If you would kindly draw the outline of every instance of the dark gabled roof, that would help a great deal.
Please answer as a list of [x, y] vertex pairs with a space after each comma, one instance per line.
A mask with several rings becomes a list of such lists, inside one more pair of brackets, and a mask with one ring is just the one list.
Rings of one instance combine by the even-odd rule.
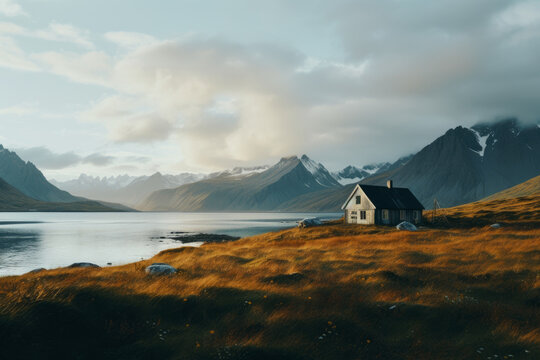
[[408, 188], [396, 188], [394, 187], [390, 188], [383, 186], [359, 185], [366, 195], [377, 209], [424, 209], [423, 205], [418, 200]]
[[[385, 186], [378, 186], [357, 184], [359, 186], [368, 198], [377, 209], [400, 209], [405, 210], [424, 209], [423, 205], [417, 199], [408, 188], [394, 188], [396, 187], [389, 188]], [[356, 190], [356, 186], [343, 207], [344, 209], [348, 203]]]

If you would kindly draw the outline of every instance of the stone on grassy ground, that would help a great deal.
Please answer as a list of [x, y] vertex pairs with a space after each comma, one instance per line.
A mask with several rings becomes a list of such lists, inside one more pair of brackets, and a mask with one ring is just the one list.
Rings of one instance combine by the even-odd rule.
[[100, 266], [92, 263], [86, 262], [80, 262], [78, 263], [74, 263], [71, 265], [67, 267], [69, 268], [100, 268]]
[[497, 223], [490, 225], [491, 228], [500, 228], [501, 226], [501, 224]]
[[318, 226], [322, 225], [322, 221], [320, 219], [316, 218], [306, 218], [298, 222], [298, 227], [303, 228]]
[[152, 275], [169, 275], [174, 274], [178, 271], [175, 268], [168, 264], [164, 263], [154, 263], [146, 268], [145, 270], [147, 274]]
[[417, 227], [413, 224], [409, 222], [405, 221], [397, 225], [396, 227], [398, 230], [413, 231], [417, 231]]

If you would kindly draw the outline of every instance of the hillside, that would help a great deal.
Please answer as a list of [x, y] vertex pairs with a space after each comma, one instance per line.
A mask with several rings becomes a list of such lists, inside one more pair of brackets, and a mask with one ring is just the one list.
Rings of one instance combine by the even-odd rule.
[[25, 195], [34, 199], [49, 202], [75, 202], [82, 200], [74, 196], [65, 191], [59, 189], [47, 181], [43, 174], [30, 162], [25, 162], [15, 153], [4, 148], [0, 144], [0, 177], [9, 184], [16, 188]]
[[25, 195], [9, 184], [0, 178], [0, 212], [19, 212], [34, 211], [57, 212], [99, 212], [118, 211], [96, 202], [90, 201], [82, 202], [84, 201], [65, 203], [61, 203], [45, 202], [33, 199]]
[[156, 191], [137, 207], [142, 210], [163, 211], [267, 211], [279, 209], [280, 205], [298, 196], [330, 188], [341, 188], [341, 186], [333, 176], [320, 164], [316, 163], [304, 155], [300, 158], [295, 156], [281, 159], [277, 164], [263, 171], [237, 175], [224, 174], [194, 183], [181, 186], [175, 189]]
[[539, 175], [523, 183], [502, 191], [485, 198], [485, 200], [494, 200], [511, 199], [526, 196], [538, 194], [540, 193], [540, 175]]
[[[505, 225], [499, 229], [473, 224], [466, 228], [423, 229], [417, 232], [402, 232], [390, 227], [329, 225], [305, 229], [291, 229], [261, 235], [233, 242], [167, 250], [148, 260], [128, 265], [98, 269], [56, 269], [15, 277], [0, 278], [0, 333], [3, 341], [0, 358], [163, 359], [355, 359], [535, 359], [540, 357], [540, 316], [538, 312], [540, 259], [538, 249], [538, 212], [534, 200], [514, 199], [505, 212], [498, 202], [482, 202], [458, 208], [460, 217], [474, 218], [484, 210], [496, 215]], [[180, 271], [170, 276], [148, 276], [144, 268], [154, 262], [169, 263]], [[528, 219], [537, 225], [530, 226], [517, 219]]]

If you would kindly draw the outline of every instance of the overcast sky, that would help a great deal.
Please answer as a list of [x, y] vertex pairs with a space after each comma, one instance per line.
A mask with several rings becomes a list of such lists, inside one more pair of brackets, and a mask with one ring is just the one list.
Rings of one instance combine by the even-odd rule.
[[540, 1], [462, 0], [441, 1], [281, 0], [165, 0], [159, 1], [125, 0], [0, 0], [0, 143], [37, 164], [49, 178], [64, 179], [76, 177], [82, 172], [93, 175], [148, 174], [153, 172], [212, 171], [238, 166], [271, 164], [283, 156], [305, 153], [334, 170], [347, 165], [393, 160], [423, 147], [449, 128], [513, 115], [525, 122], [537, 122], [540, 117]]

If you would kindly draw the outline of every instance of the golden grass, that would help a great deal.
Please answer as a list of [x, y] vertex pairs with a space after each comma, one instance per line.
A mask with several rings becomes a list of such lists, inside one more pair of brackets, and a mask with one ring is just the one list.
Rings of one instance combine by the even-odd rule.
[[[366, 358], [398, 359], [402, 358], [439, 359], [485, 358], [495, 355], [531, 359], [540, 354], [540, 230], [537, 225], [540, 217], [540, 197], [529, 197], [507, 202], [477, 203], [446, 210], [447, 216], [457, 227], [428, 228], [415, 232], [403, 232], [387, 227], [368, 227], [336, 224], [306, 229], [292, 229], [260, 235], [230, 243], [208, 244], [201, 247], [165, 250], [148, 261], [101, 269], [59, 269], [21, 276], [0, 278], [0, 328], [12, 346], [2, 347], [12, 357], [21, 342], [6, 335], [8, 329], [18, 335], [33, 336], [37, 350], [47, 354], [47, 344], [57, 343], [58, 329], [40, 339], [34, 333], [56, 326], [33, 319], [44, 316], [40, 311], [58, 313], [73, 323], [102, 332], [92, 348], [85, 348], [85, 342], [71, 333], [67, 335], [72, 345], [63, 350], [67, 358], [73, 351], [113, 358], [255, 358], [333, 359]], [[165, 262], [179, 269], [178, 275], [161, 277], [145, 275], [144, 268], [154, 262]], [[483, 225], [495, 220], [504, 224], [499, 230]], [[162, 341], [156, 331], [169, 331]], [[466, 227], [479, 218], [480, 227]]]

